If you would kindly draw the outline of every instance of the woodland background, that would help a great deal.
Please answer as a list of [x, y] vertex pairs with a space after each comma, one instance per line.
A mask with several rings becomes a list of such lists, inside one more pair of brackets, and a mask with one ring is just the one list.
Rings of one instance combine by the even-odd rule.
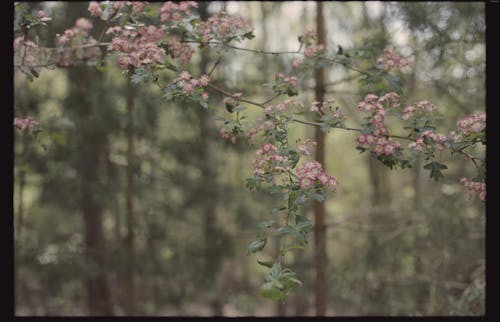
[[[256, 255], [247, 256], [247, 247], [255, 237], [255, 225], [268, 217], [274, 198], [266, 192], [248, 192], [244, 179], [251, 176], [254, 148], [241, 140], [234, 144], [219, 137], [220, 123], [213, 118], [213, 113], [193, 104], [164, 102], [157, 87], [130, 84], [113, 61], [107, 61], [105, 73], [87, 66], [42, 71], [39, 78], [30, 83], [22, 73], [15, 70], [15, 116], [32, 116], [41, 122], [45, 134], [39, 138], [48, 148], [44, 150], [37, 141], [16, 131], [14, 180], [15, 256], [15, 315], [88, 315], [88, 301], [102, 303], [103, 314], [124, 315], [264, 316], [281, 315], [314, 315], [314, 268], [313, 243], [293, 256], [292, 265], [304, 284], [282, 304], [262, 298], [257, 291], [265, 272], [256, 262]], [[472, 175], [472, 163], [443, 153], [442, 158], [448, 165], [444, 179], [436, 184], [422, 167], [392, 171], [355, 149], [355, 133], [333, 130], [327, 136], [325, 168], [341, 182], [337, 193], [327, 200], [327, 315], [484, 315], [485, 279], [485, 205], [476, 198], [466, 201], [464, 188], [458, 184], [461, 177]], [[439, 107], [443, 116], [437, 129], [443, 132], [456, 128], [456, 120], [468, 114], [485, 110], [485, 41], [484, 2], [324, 2], [328, 49], [369, 46], [381, 50], [389, 45], [414, 61], [411, 72], [404, 74], [404, 91], [409, 100], [429, 100]], [[297, 36], [315, 25], [315, 2], [200, 2], [200, 10], [205, 16], [221, 10], [244, 15], [254, 23], [256, 38], [243, 42], [242, 47], [270, 50], [297, 50]], [[273, 95], [271, 89], [261, 84], [270, 83], [277, 72], [290, 70], [290, 57], [238, 52], [226, 54], [215, 75], [219, 83], [238, 90], [260, 102]], [[367, 95], [355, 74], [336, 65], [326, 68], [327, 97], [335, 98], [353, 124], [362, 117], [354, 106]], [[26, 3], [34, 10], [45, 9], [53, 19], [40, 34], [40, 42], [55, 48], [55, 38], [80, 17], [90, 17], [87, 3]], [[206, 51], [205, 57], [195, 56], [191, 71], [195, 75], [208, 68], [215, 51]], [[314, 100], [313, 73], [300, 82], [301, 96], [310, 103]], [[292, 135], [313, 137], [313, 129], [296, 123]], [[85, 240], [91, 240], [95, 254], [85, 254]], [[127, 154], [127, 140], [134, 140], [132, 154]], [[97, 35], [105, 25], [95, 23], [93, 32]], [[89, 291], [84, 285], [90, 281], [99, 286]], [[211, 102], [224, 108], [216, 95]]]

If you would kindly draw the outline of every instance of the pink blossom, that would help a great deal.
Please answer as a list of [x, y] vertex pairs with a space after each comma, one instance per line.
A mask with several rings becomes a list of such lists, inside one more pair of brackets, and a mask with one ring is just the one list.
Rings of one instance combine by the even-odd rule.
[[26, 130], [27, 129], [33, 129], [40, 123], [33, 118], [31, 117], [24, 118], [20, 118], [16, 117], [15, 119], [14, 117], [14, 126], [18, 129], [22, 131]]
[[255, 155], [254, 164], [255, 168], [253, 174], [258, 177], [268, 182], [277, 175], [291, 171], [291, 168], [287, 156], [279, 155], [277, 146], [276, 148], [272, 143], [268, 143], [263, 145], [260, 149], [256, 151]]
[[173, 1], [168, 1], [163, 4], [160, 10], [161, 14], [160, 15], [160, 22], [167, 22], [172, 21], [177, 22], [181, 20], [183, 15], [184, 16], [188, 15], [191, 8], [195, 8], [199, 5], [193, 1], [185, 1], [178, 4], [171, 2]]
[[46, 17], [46, 13], [42, 10], [41, 10], [37, 12], [37, 17], [41, 19], [42, 18]]
[[327, 174], [323, 169], [321, 164], [315, 160], [308, 162], [301, 165], [296, 169], [296, 173], [299, 178], [299, 184], [302, 189], [308, 190], [314, 187], [330, 189], [336, 191], [338, 185], [338, 181], [334, 177]]
[[436, 110], [437, 108], [436, 106], [428, 101], [424, 100], [425, 101], [420, 101], [415, 103], [415, 106], [424, 112], [431, 112]]
[[292, 62], [292, 67], [295, 68], [296, 68], [303, 64], [305, 62], [301, 59], [294, 59]]
[[98, 2], [96, 1], [91, 1], [88, 7], [88, 11], [90, 12], [92, 16], [99, 17], [102, 15], [102, 9]]
[[229, 131], [225, 128], [221, 128], [220, 133], [221, 137], [226, 139], [230, 139], [230, 140], [234, 145], [236, 142], [236, 135], [231, 131]]
[[145, 6], [148, 3], [145, 1], [132, 1], [131, 4], [132, 8], [136, 14], [140, 14], [143, 10]]
[[88, 19], [84, 18], [78, 18], [75, 23], [75, 27], [80, 29], [89, 30], [93, 28], [93, 25]]
[[467, 194], [466, 192], [467, 199], [471, 200], [473, 192], [478, 194], [480, 199], [480, 200], [485, 201], [486, 199], [486, 184], [483, 180], [483, 182], [473, 181], [465, 177], [460, 180], [461, 184], [468, 189]]
[[312, 154], [312, 150], [317, 144], [317, 143], [309, 138], [308, 138], [304, 140], [299, 140], [299, 145], [298, 143], [297, 150], [302, 154], [308, 156]]
[[389, 92], [382, 96], [378, 99], [378, 102], [382, 104], [387, 102], [389, 107], [392, 108], [396, 108], [399, 104], [400, 99], [398, 94], [393, 92]]
[[388, 49], [385, 49], [383, 53], [377, 60], [377, 64], [379, 64], [384, 65], [384, 69], [386, 70], [395, 69], [399, 69], [410, 64], [410, 62], [408, 59], [404, 59], [394, 52]]
[[486, 114], [484, 113], [479, 113], [475, 114], [471, 114], [461, 119], [457, 122], [457, 126], [462, 134], [467, 135], [471, 133], [478, 133], [483, 131], [486, 127]]

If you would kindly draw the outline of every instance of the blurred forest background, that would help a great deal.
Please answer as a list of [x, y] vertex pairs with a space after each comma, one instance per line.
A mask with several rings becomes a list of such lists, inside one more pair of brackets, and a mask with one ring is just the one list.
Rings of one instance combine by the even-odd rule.
[[[158, 87], [130, 84], [113, 61], [108, 60], [104, 72], [87, 66], [42, 71], [34, 83], [15, 70], [15, 116], [32, 116], [39, 120], [46, 134], [39, 139], [48, 146], [45, 151], [37, 141], [16, 131], [14, 196], [15, 242], [15, 315], [86, 315], [90, 313], [118, 315], [270, 316], [314, 315], [314, 242], [287, 260], [304, 282], [284, 303], [276, 303], [259, 296], [258, 289], [266, 271], [255, 262], [263, 255], [247, 256], [247, 247], [255, 237], [257, 223], [270, 217], [270, 210], [275, 204], [271, 194], [247, 191], [244, 179], [251, 176], [254, 148], [242, 141], [233, 144], [219, 137], [220, 124], [213, 117], [213, 113], [193, 104], [164, 102]], [[472, 164], [460, 157], [441, 156], [449, 167], [443, 180], [435, 184], [421, 167], [392, 171], [355, 149], [355, 133], [335, 129], [327, 135], [325, 168], [340, 181], [340, 189], [327, 200], [327, 315], [484, 315], [485, 281], [485, 208], [477, 198], [467, 201], [459, 178], [472, 175]], [[380, 50], [391, 46], [414, 61], [411, 71], [404, 74], [404, 92], [410, 101], [427, 99], [439, 107], [443, 116], [437, 130], [443, 134], [455, 128], [457, 119], [470, 113], [485, 110], [485, 37], [484, 2], [324, 2], [328, 49], [335, 52], [339, 44], [346, 50], [369, 45]], [[284, 51], [298, 49], [297, 36], [315, 25], [315, 2], [200, 2], [199, 11], [204, 18], [221, 9], [251, 18], [257, 37], [240, 45], [247, 48]], [[239, 90], [259, 103], [272, 95], [271, 89], [261, 84], [270, 83], [276, 72], [290, 71], [291, 56], [265, 56], [242, 52], [228, 52], [216, 74], [219, 85]], [[325, 68], [327, 98], [334, 98], [348, 115], [348, 124], [354, 125], [362, 118], [354, 106], [367, 95], [355, 73], [337, 65]], [[40, 31], [40, 43], [55, 47], [55, 38], [80, 17], [89, 17], [88, 2], [27, 2], [29, 8], [46, 10], [53, 19], [47, 28]], [[213, 65], [215, 52], [213, 48], [194, 58], [191, 72], [196, 76]], [[314, 80], [312, 71], [300, 80], [301, 97], [309, 104], [314, 100]], [[312, 128], [295, 123], [292, 136], [314, 136]], [[105, 26], [95, 21], [93, 33], [96, 39]], [[210, 102], [223, 108], [219, 95], [213, 94]], [[164, 76], [167, 82], [175, 75], [171, 73]], [[312, 207], [305, 210], [312, 219]], [[266, 250], [279, 247], [271, 243]]]

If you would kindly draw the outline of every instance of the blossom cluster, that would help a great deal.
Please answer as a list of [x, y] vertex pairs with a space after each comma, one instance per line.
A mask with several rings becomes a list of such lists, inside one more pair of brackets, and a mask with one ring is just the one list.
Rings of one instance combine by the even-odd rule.
[[298, 82], [297, 77], [293, 76], [287, 77], [282, 73], [277, 73], [275, 76], [275, 83], [273, 86], [273, 90], [277, 93], [282, 94], [286, 94], [289, 96], [293, 96], [298, 95], [298, 88], [297, 90]]
[[374, 94], [368, 94], [363, 101], [357, 104], [357, 108], [362, 111], [367, 112], [371, 112], [378, 111], [384, 109], [384, 105], [385, 105], [391, 108], [398, 108], [400, 100], [399, 95], [393, 92], [390, 92], [380, 97]]
[[398, 148], [400, 148], [400, 143], [389, 138], [381, 136], [377, 136], [369, 134], [365, 134], [361, 133], [356, 139], [359, 146], [369, 148], [373, 152], [378, 155], [385, 155], [390, 156], [397, 152]]
[[75, 27], [65, 30], [65, 31], [63, 35], [57, 35], [59, 44], [64, 45], [68, 44], [71, 40], [73, 38], [77, 36], [86, 36], [88, 35], [88, 31], [93, 28], [93, 26], [92, 22], [85, 18], [78, 18], [75, 23]]
[[177, 22], [182, 21], [183, 17], [189, 15], [191, 8], [197, 8], [198, 6], [197, 2], [193, 1], [183, 1], [177, 4], [172, 2], [173, 1], [168, 1], [163, 4], [160, 10], [160, 22], [171, 22], [169, 21]]
[[91, 14], [91, 16], [97, 17], [101, 17], [101, 16], [103, 12], [100, 4], [96, 1], [92, 1], [89, 3], [88, 10]]
[[181, 71], [178, 75], [173, 82], [181, 91], [185, 96], [190, 96], [194, 94], [196, 90], [202, 90], [201, 94], [201, 98], [204, 102], [208, 100], [208, 95], [204, 90], [203, 92], [204, 87], [208, 86], [211, 77], [205, 74], [198, 79], [193, 78], [191, 74], [186, 71]]
[[410, 64], [410, 62], [408, 59], [402, 58], [396, 53], [388, 49], [385, 49], [383, 53], [377, 60], [377, 64], [383, 65], [385, 70], [387, 71], [391, 69], [399, 69]]
[[299, 152], [300, 153], [304, 155], [309, 156], [312, 154], [312, 150], [317, 144], [318, 143], [314, 141], [309, 138], [304, 139], [306, 140], [299, 139], [297, 149]]
[[363, 101], [357, 104], [357, 108], [362, 111], [372, 113], [370, 120], [370, 123], [374, 126], [373, 133], [378, 136], [381, 135], [388, 135], [390, 134], [389, 130], [385, 124], [383, 123], [387, 116], [387, 112], [384, 108], [384, 104], [391, 108], [395, 108], [399, 106], [399, 96], [395, 93], [391, 92], [379, 97], [374, 94], [368, 94]]
[[108, 48], [121, 54], [118, 62], [121, 68], [126, 70], [131, 66], [138, 67], [156, 63], [163, 63], [166, 56], [165, 50], [159, 46], [159, 42], [163, 40], [165, 36], [165, 32], [163, 30], [152, 25], [147, 26], [142, 26], [134, 30], [130, 30], [117, 26], [109, 28], [106, 32], [106, 34], [113, 34], [114, 36]]
[[316, 101], [312, 102], [310, 109], [311, 112], [315, 112], [321, 115], [325, 115], [325, 114], [329, 113], [331, 117], [336, 118], [342, 120], [346, 119], [345, 118], [338, 109], [334, 110], [335, 100], [331, 99], [328, 99], [322, 102]]
[[480, 132], [484, 130], [486, 126], [486, 114], [484, 113], [479, 113], [477, 114], [471, 114], [463, 118], [457, 122], [457, 125], [460, 131], [465, 135], [469, 134], [470, 133], [476, 133]]
[[220, 132], [220, 136], [225, 139], [229, 139], [234, 145], [236, 142], [236, 134], [235, 134], [231, 131], [225, 128], [221, 128]]
[[259, 132], [264, 131], [272, 130], [276, 128], [276, 126], [274, 122], [270, 120], [265, 120], [265, 121], [261, 119], [259, 125], [253, 128], [251, 128], [247, 131], [246, 136], [250, 144], [254, 144], [254, 136], [258, 134]]
[[407, 120], [409, 119], [416, 114], [420, 114], [433, 112], [433, 111], [437, 110], [437, 107], [433, 104], [428, 101], [424, 100], [423, 101], [419, 101], [414, 104], [415, 106], [410, 105], [406, 105], [402, 110], [402, 119]]
[[18, 129], [22, 131], [26, 130], [27, 129], [32, 129], [39, 125], [39, 122], [35, 120], [35, 119], [31, 117], [23, 118], [17, 118], [17, 116], [14, 120], [14, 126]]
[[85, 18], [78, 18], [75, 22], [75, 26], [64, 31], [62, 35], [56, 35], [60, 48], [58, 52], [59, 56], [56, 64], [61, 67], [70, 66], [75, 56], [80, 61], [91, 61], [96, 62], [101, 56], [101, 51], [98, 46], [78, 47], [81, 45], [90, 45], [97, 44], [97, 41], [89, 33], [93, 26], [92, 22]]
[[260, 149], [256, 151], [256, 157], [254, 163], [255, 168], [253, 174], [253, 175], [262, 179], [267, 182], [271, 181], [275, 174], [285, 173], [291, 170], [288, 157], [283, 155], [280, 155], [277, 147], [270, 143], [265, 143]]
[[[315, 31], [313, 30], [308, 30], [298, 38], [301, 43], [301, 44], [305, 45], [304, 56], [308, 58], [310, 58], [321, 54], [324, 52], [325, 48], [324, 44], [317, 44], [317, 35]], [[297, 66], [299, 65], [298, 63]]]
[[289, 113], [295, 108], [301, 110], [305, 107], [304, 106], [302, 102], [295, 99], [288, 99], [280, 103], [269, 105], [264, 109], [264, 114], [269, 115], [280, 113], [280, 112]]
[[206, 21], [199, 22], [195, 27], [195, 31], [199, 34], [200, 40], [203, 44], [207, 44], [210, 40], [217, 40], [222, 42], [226, 42], [238, 38], [242, 39], [253, 30], [250, 21], [247, 20], [239, 16], [229, 16], [226, 12], [222, 11], [212, 16]]
[[485, 201], [486, 199], [486, 186], [485, 182], [472, 181], [464, 177], [460, 181], [461, 184], [468, 189], [466, 195], [469, 201], [472, 197], [472, 193], [478, 193], [479, 195], [480, 200]]
[[177, 36], [173, 36], [167, 40], [168, 50], [172, 58], [178, 58], [180, 63], [184, 65], [190, 61], [193, 53], [194, 53], [194, 49], [186, 43], [182, 43], [178, 37]]
[[445, 148], [444, 143], [449, 140], [455, 140], [455, 134], [451, 132], [449, 136], [442, 134], [437, 133], [431, 130], [427, 130], [422, 133], [416, 140], [416, 141], [409, 144], [408, 147], [409, 149], [420, 152], [425, 153], [427, 149], [426, 150], [427, 145], [425, 142], [425, 137], [432, 139], [436, 144], [436, 149], [439, 151], [443, 151]]
[[22, 60], [19, 64], [26, 65], [35, 65], [38, 59], [39, 53], [40, 53], [40, 49], [38, 45], [32, 41], [26, 40], [25, 41], [24, 36], [19, 36], [14, 39], [14, 46], [15, 60]]
[[296, 173], [299, 178], [299, 184], [302, 189], [307, 190], [314, 188], [321, 188], [330, 189], [334, 191], [338, 188], [339, 183], [336, 178], [326, 173], [323, 169], [321, 164], [315, 160], [304, 163], [296, 168]]

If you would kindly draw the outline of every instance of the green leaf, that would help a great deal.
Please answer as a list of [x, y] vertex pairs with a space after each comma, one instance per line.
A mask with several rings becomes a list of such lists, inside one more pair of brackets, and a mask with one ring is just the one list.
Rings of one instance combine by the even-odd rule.
[[281, 272], [280, 268], [277, 262], [275, 262], [272, 267], [271, 272], [270, 270], [269, 277], [272, 278], [278, 278]]
[[307, 219], [307, 221], [303, 221], [296, 225], [295, 228], [300, 231], [309, 230], [311, 229], [313, 225], [312, 221], [311, 221]]
[[64, 146], [66, 143], [66, 138], [64, 134], [60, 132], [55, 132], [51, 134], [52, 139], [58, 144], [62, 146]]
[[285, 207], [273, 207], [271, 211], [272, 214], [276, 213], [280, 211], [288, 209]]
[[208, 109], [208, 102], [203, 100], [199, 100], [199, 103], [203, 108]]
[[266, 298], [268, 298], [272, 300], [281, 300], [285, 298], [285, 294], [280, 290], [272, 283], [271, 282], [267, 282], [260, 286], [260, 294]]
[[193, 26], [194, 26], [202, 21], [200, 20], [202, 19], [196, 18], [194, 19], [192, 19], [188, 22]]
[[237, 105], [239, 106], [234, 107], [232, 111], [237, 112], [243, 111], [243, 110], [247, 109], [247, 107], [242, 105]]
[[251, 243], [249, 247], [248, 248], [249, 252], [254, 253], [255, 253], [262, 250], [265, 246], [267, 242], [267, 238], [261, 238]]
[[293, 227], [289, 226], [281, 226], [277, 231], [277, 232], [280, 236], [290, 234], [295, 233], [295, 229]]
[[399, 78], [392, 75], [388, 73], [384, 73], [383, 75], [386, 80], [388, 81], [391, 86], [397, 93], [401, 93], [402, 89], [401, 85], [401, 81]]
[[275, 222], [275, 220], [267, 220], [269, 221], [264, 221], [259, 223], [257, 226], [259, 229], [266, 229], [271, 227]]
[[275, 262], [274, 260], [268, 261], [263, 261], [257, 260], [257, 263], [263, 266], [270, 268], [272, 268], [272, 267]]
[[440, 178], [444, 178], [444, 176], [441, 172], [441, 170], [443, 170], [447, 169], [447, 166], [438, 162], [434, 161], [424, 165], [424, 169], [430, 170], [430, 178], [436, 180], [434, 181], [438, 181]]

